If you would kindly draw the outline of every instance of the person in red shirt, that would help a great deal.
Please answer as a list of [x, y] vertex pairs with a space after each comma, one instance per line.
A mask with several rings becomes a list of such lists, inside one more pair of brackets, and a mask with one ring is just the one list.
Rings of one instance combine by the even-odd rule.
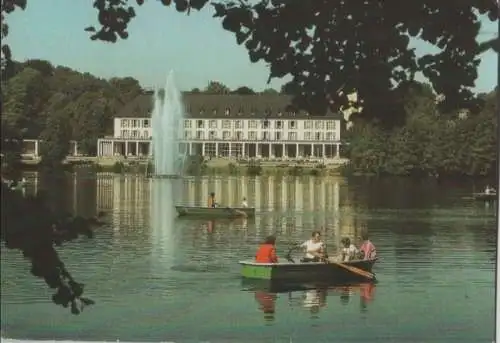
[[273, 236], [268, 236], [265, 240], [265, 241], [259, 248], [256, 254], [255, 262], [260, 263], [278, 263], [278, 259], [276, 255], [276, 251], [275, 246], [276, 238]]

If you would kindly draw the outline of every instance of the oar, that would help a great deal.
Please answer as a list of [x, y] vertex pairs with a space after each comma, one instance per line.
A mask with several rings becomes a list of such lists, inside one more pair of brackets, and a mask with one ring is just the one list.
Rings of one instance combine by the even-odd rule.
[[331, 261], [328, 262], [330, 263], [339, 266], [343, 268], [352, 272], [353, 273], [371, 280], [375, 279], [375, 275], [373, 273], [365, 271], [359, 268], [352, 266], [346, 265], [342, 263]]

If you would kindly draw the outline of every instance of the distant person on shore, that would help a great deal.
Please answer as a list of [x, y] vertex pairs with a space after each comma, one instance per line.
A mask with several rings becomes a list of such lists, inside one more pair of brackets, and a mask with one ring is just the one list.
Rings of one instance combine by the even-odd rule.
[[485, 194], [489, 195], [490, 194], [496, 193], [496, 191], [493, 187], [492, 189], [488, 184], [485, 189]]
[[360, 255], [363, 260], [372, 260], [376, 258], [376, 248], [373, 243], [369, 240], [369, 237], [367, 232], [363, 232], [361, 235], [363, 242], [360, 248]]
[[243, 197], [241, 205], [243, 208], [248, 208], [248, 203], [246, 197]]
[[215, 194], [214, 192], [211, 192], [208, 198], [208, 201], [207, 206], [210, 208], [216, 208], [218, 205], [216, 201]]
[[348, 262], [352, 260], [355, 260], [359, 252], [355, 245], [351, 243], [350, 239], [346, 237], [341, 240], [341, 243], [343, 247], [341, 251], [341, 256], [340, 260], [343, 262]]
[[305, 251], [305, 257], [300, 261], [305, 262], [320, 262], [326, 258], [326, 248], [324, 243], [321, 239], [321, 235], [319, 231], [313, 231], [311, 239], [306, 241], [299, 246], [301, 248]]
[[275, 242], [276, 244], [276, 237], [274, 236], [268, 236], [265, 240], [263, 244], [261, 244], [256, 254], [255, 262], [260, 263], [278, 263], [278, 259], [276, 255]]

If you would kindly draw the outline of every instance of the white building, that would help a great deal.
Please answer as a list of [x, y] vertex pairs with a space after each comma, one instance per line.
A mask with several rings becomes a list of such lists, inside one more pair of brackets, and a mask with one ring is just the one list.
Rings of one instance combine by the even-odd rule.
[[[181, 151], [192, 155], [215, 156], [237, 158], [304, 158], [333, 159], [339, 157], [340, 152], [343, 118], [342, 114], [310, 115], [302, 111], [295, 110], [290, 104], [290, 97], [282, 95], [225, 95], [185, 94], [183, 98], [186, 108], [186, 116], [179, 128], [181, 135]], [[124, 108], [114, 120], [114, 136], [98, 139], [98, 156], [148, 156], [151, 152], [151, 121], [150, 116], [153, 101], [150, 95], [141, 95]]]

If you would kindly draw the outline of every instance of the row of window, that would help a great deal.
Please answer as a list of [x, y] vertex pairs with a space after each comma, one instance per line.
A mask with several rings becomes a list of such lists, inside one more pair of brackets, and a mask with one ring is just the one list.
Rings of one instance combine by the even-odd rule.
[[[298, 129], [299, 127], [298, 122], [294, 120], [285, 121], [279, 120], [274, 121], [264, 120], [248, 120], [248, 128], [255, 129], [259, 127], [264, 129], [268, 129], [272, 128], [277, 129], [284, 129], [287, 121], [288, 129]], [[329, 120], [325, 121], [321, 120], [305, 120], [303, 127], [305, 129], [324, 129], [326, 125], [326, 130], [335, 130], [336, 126], [335, 120]], [[151, 128], [151, 123], [150, 119], [121, 119], [121, 128]], [[230, 128], [243, 129], [245, 121], [241, 120], [222, 120], [222, 128]], [[207, 126], [209, 128], [215, 129], [218, 128], [218, 120], [208, 120]], [[196, 128], [205, 128], [205, 123], [207, 120], [196, 120], [195, 122]], [[188, 119], [184, 121], [184, 128], [192, 128], [193, 121]]]
[[[243, 131], [237, 131], [233, 133], [230, 131], [222, 131], [222, 135], [218, 135], [218, 131], [211, 131], [206, 135], [206, 139], [215, 140], [219, 139], [226, 140], [285, 140], [285, 136], [287, 140], [297, 140], [298, 136], [297, 132], [288, 132], [288, 135], [285, 135], [281, 132], [263, 132], [249, 131], [246, 139]], [[316, 140], [320, 141], [325, 140], [332, 141], [336, 140], [335, 132], [312, 132], [304, 132], [303, 140]], [[125, 138], [147, 139], [151, 138], [149, 130], [139, 131], [141, 130], [120, 130], [120, 137]], [[184, 139], [205, 139], [205, 132], [201, 131], [197, 131], [193, 136], [193, 132], [189, 130], [185, 130], [184, 135]]]
[[151, 125], [150, 119], [121, 119], [121, 128], [150, 128], [150, 123]]
[[[279, 120], [275, 121], [263, 120], [260, 121], [256, 120], [248, 120], [248, 128], [253, 129], [260, 127], [264, 129], [271, 129], [269, 128], [281, 129], [285, 129], [285, 121]], [[335, 120], [322, 121], [322, 120], [308, 120], [304, 122], [304, 129], [324, 129], [326, 125], [326, 130], [335, 130], [336, 126]], [[244, 129], [244, 120], [222, 120], [222, 127], [227, 129], [232, 128], [234, 122], [234, 128], [239, 129]], [[287, 122], [288, 124], [288, 129], [298, 129], [298, 121], [292, 120]], [[208, 120], [208, 128], [215, 129], [218, 127], [218, 120]], [[196, 128], [205, 128], [205, 120], [196, 120]], [[184, 120], [184, 128], [192, 128], [193, 121], [189, 120]]]
[[[298, 139], [298, 136], [296, 132], [289, 132], [286, 137], [282, 132], [261, 132], [260, 134], [256, 131], [249, 131], [247, 140], [288, 140], [293, 141]], [[217, 131], [210, 131], [206, 137], [206, 139], [213, 140], [221, 139], [224, 140], [246, 140], [242, 131], [236, 131], [233, 135], [231, 131], [223, 131], [221, 136], [219, 136]], [[304, 132], [304, 136], [303, 140], [311, 141], [314, 140], [321, 141], [325, 140], [330, 141], [335, 141], [336, 137], [335, 132], [326, 132], [326, 134], [322, 132]], [[184, 133], [184, 139], [198, 139], [203, 140], [205, 137], [205, 132], [201, 131], [197, 131], [195, 135], [190, 131], [186, 130]]]
[[149, 139], [151, 138], [151, 134], [149, 130], [142, 130], [144, 131], [138, 130], [121, 130], [120, 133], [120, 137], [125, 138], [130, 138], [145, 139]]

